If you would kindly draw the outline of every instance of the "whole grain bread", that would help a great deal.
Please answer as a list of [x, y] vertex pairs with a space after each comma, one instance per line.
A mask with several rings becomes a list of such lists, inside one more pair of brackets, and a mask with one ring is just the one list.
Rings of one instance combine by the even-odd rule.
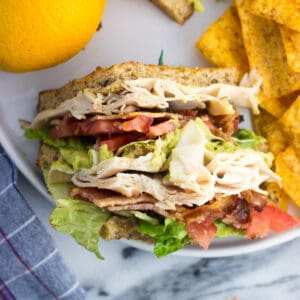
[[[164, 79], [169, 78], [182, 84], [196, 86], [206, 86], [215, 83], [237, 84], [238, 80], [238, 71], [234, 68], [199, 68], [173, 67], [153, 65], [148, 65], [136, 62], [125, 62], [125, 63], [114, 65], [108, 68], [97, 67], [95, 71], [79, 79], [74, 79], [62, 87], [57, 89], [47, 90], [39, 93], [38, 112], [48, 109], [57, 107], [62, 102], [75, 96], [81, 90], [88, 88], [93, 89], [104, 94], [117, 92], [123, 89], [122, 82], [129, 79], [147, 78], [159, 78]], [[51, 162], [59, 158], [59, 154], [55, 148], [42, 144], [38, 155], [37, 164], [41, 167], [47, 167]]]
[[234, 68], [197, 68], [175, 67], [152, 65], [147, 65], [136, 62], [125, 62], [125, 63], [114, 65], [108, 68], [103, 68], [97, 67], [95, 71], [79, 79], [74, 79], [62, 87], [57, 89], [42, 91], [39, 95], [38, 112], [47, 109], [56, 107], [62, 102], [75, 96], [81, 90], [88, 88], [93, 89], [98, 92], [105, 94], [116, 92], [123, 88], [121, 84], [124, 80], [143, 78], [160, 78], [162, 79], [169, 78], [181, 84], [195, 86], [205, 86], [219, 82], [221, 83], [236, 84], [238, 80], [238, 71]]
[[177, 22], [181, 25], [185, 23], [185, 21], [191, 17], [194, 11], [194, 7], [191, 1], [187, 0], [150, 0], [155, 4], [168, 15]]
[[52, 163], [59, 159], [60, 155], [58, 149], [54, 147], [48, 145], [44, 143], [41, 143], [39, 149], [37, 160], [37, 165], [42, 169], [49, 169]]

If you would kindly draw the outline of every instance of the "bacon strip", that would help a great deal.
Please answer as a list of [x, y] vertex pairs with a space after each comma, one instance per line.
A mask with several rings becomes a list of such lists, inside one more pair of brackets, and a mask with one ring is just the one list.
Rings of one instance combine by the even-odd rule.
[[77, 188], [72, 189], [70, 193], [72, 197], [77, 198], [84, 199], [92, 202], [99, 207], [103, 208], [117, 206], [131, 205], [145, 202], [150, 203], [154, 203], [155, 199], [147, 194], [143, 194], [137, 197], [128, 198], [112, 191], [102, 190], [95, 188], [81, 188], [75, 187]]
[[110, 211], [125, 211], [132, 210], [151, 211], [155, 212], [165, 217], [169, 216], [169, 213], [165, 210], [155, 205], [156, 200], [152, 196], [145, 194], [143, 194], [137, 197], [132, 197], [128, 198], [117, 193], [110, 191], [106, 191], [95, 188], [79, 188], [75, 187], [70, 193], [72, 197], [87, 200], [93, 203], [97, 206]]
[[216, 195], [215, 199], [214, 199], [209, 203], [192, 209], [186, 210], [183, 214], [184, 221], [188, 223], [194, 221], [201, 222], [207, 218], [211, 218], [214, 220], [221, 220], [225, 223], [239, 230], [248, 229], [251, 219], [252, 211], [262, 211], [266, 204], [265, 196], [251, 191], [246, 191], [241, 193], [241, 195], [223, 196]]

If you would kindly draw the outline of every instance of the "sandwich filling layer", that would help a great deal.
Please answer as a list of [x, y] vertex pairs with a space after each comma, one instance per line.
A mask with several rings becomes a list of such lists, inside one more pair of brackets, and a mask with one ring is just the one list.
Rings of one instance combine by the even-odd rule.
[[124, 89], [121, 94], [110, 94], [105, 96], [95, 91], [87, 89], [81, 91], [73, 98], [65, 101], [57, 107], [40, 112], [35, 118], [32, 123], [32, 127], [36, 128], [40, 126], [44, 123], [54, 118], [63, 116], [68, 114], [78, 120], [85, 119], [90, 114], [112, 115], [124, 114], [139, 110], [169, 110], [174, 111], [192, 109], [206, 109], [213, 116], [233, 114], [234, 110], [232, 104], [238, 106], [251, 108], [256, 114], [258, 110], [258, 105], [256, 95], [261, 84], [261, 79], [254, 72], [243, 78], [240, 86], [236, 86], [227, 84], [213, 84], [207, 87], [195, 87], [183, 85], [169, 79], [145, 78], [133, 80], [126, 80], [123, 84]]
[[[154, 238], [156, 242], [156, 255], [161, 256], [181, 248], [188, 242], [195, 241], [206, 249], [214, 236], [238, 235], [252, 238], [265, 236], [271, 227], [269, 220], [266, 231], [260, 231], [253, 225], [264, 212], [281, 214], [270, 203], [265, 185], [272, 182], [280, 186], [280, 177], [271, 170], [273, 155], [269, 153], [264, 139], [247, 130], [238, 130], [241, 119], [235, 106], [251, 108], [254, 113], [258, 112], [257, 94], [262, 80], [253, 72], [243, 78], [239, 86], [217, 83], [204, 87], [187, 86], [169, 79], [145, 78], [123, 81], [119, 93], [102, 93], [100, 89], [86, 89], [79, 91], [75, 97], [66, 100], [54, 108], [41, 111], [26, 130], [27, 137], [36, 138], [55, 148], [56, 153], [49, 167], [43, 167], [45, 176], [51, 189], [67, 185], [67, 195], [57, 198], [58, 206], [50, 218], [53, 226], [58, 229], [67, 218], [71, 224], [78, 215], [82, 216], [86, 210], [102, 220], [103, 230], [99, 233], [106, 239], [125, 237], [134, 238]], [[75, 239], [86, 246], [87, 241], [80, 232]], [[115, 230], [121, 224], [127, 228], [127, 232]], [[289, 219], [294, 227], [297, 221]]]

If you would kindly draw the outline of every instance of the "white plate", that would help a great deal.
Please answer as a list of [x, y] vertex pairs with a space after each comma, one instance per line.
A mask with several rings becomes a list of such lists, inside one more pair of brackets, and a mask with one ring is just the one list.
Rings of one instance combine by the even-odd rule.
[[[61, 86], [71, 79], [80, 77], [92, 71], [97, 65], [108, 66], [125, 61], [139, 61], [156, 65], [161, 49], [165, 49], [165, 63], [171, 65], [198, 66], [205, 66], [209, 65], [201, 56], [194, 46], [196, 41], [207, 27], [220, 15], [230, 2], [218, 3], [212, 0], [204, 1], [206, 11], [201, 14], [196, 14], [182, 27], [168, 18], [149, 1], [135, 0], [112, 0], [107, 2], [107, 7], [100, 31], [96, 33], [91, 41], [84, 50], [67, 62], [51, 69], [23, 74], [11, 74], [0, 71], [0, 141], [19, 169], [28, 179], [47, 199], [51, 201], [43, 183], [41, 174], [35, 165], [38, 143], [26, 140], [22, 135], [22, 131], [19, 127], [18, 120], [20, 118], [31, 120], [34, 116], [39, 91]], [[184, 256], [217, 257], [241, 254], [259, 250], [286, 242], [300, 236], [300, 229], [294, 229], [282, 234], [272, 235], [262, 240], [250, 241], [243, 239], [220, 239], [214, 242], [208, 251], [204, 251], [198, 248], [187, 248], [176, 253]], [[127, 242], [136, 247], [152, 251], [152, 247], [140, 242]]]

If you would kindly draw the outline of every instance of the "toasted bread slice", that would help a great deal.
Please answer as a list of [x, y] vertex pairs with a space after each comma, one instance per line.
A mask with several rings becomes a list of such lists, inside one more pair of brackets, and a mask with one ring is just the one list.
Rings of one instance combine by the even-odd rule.
[[51, 108], [54, 108], [62, 102], [75, 96], [81, 90], [88, 88], [93, 89], [104, 94], [117, 92], [123, 89], [122, 84], [124, 80], [143, 78], [159, 78], [164, 79], [168, 78], [184, 85], [199, 86], [206, 86], [215, 83], [237, 84], [238, 80], [238, 71], [234, 68], [197, 68], [175, 67], [152, 65], [147, 65], [135, 62], [128, 62], [116, 65], [104, 69], [99, 67], [91, 73], [79, 79], [75, 79], [58, 89], [42, 91], [39, 96], [38, 112]]
[[187, 0], [151, 0], [151, 1], [164, 11], [164, 12], [177, 22], [182, 25], [186, 22], [185, 21], [191, 17], [194, 11], [194, 7], [191, 1]]
[[40, 146], [37, 161], [37, 165], [42, 169], [49, 169], [51, 165], [54, 161], [58, 160], [60, 156], [58, 149], [56, 148], [43, 143], [40, 144]]
[[[79, 79], [74, 79], [62, 87], [57, 89], [42, 91], [39, 95], [38, 112], [48, 109], [57, 107], [62, 102], [75, 96], [81, 89], [90, 88], [105, 94], [116, 92], [122, 90], [122, 81], [130, 79], [147, 78], [169, 78], [182, 84], [196, 86], [206, 86], [215, 83], [237, 84], [238, 80], [238, 71], [234, 68], [197, 68], [175, 67], [152, 65], [147, 65], [135, 62], [125, 62], [125, 63], [114, 65], [108, 68], [102, 68], [98, 67], [95, 71]], [[59, 155], [55, 148], [42, 144], [38, 156], [37, 162], [40, 167], [47, 167], [51, 161], [58, 159]]]

